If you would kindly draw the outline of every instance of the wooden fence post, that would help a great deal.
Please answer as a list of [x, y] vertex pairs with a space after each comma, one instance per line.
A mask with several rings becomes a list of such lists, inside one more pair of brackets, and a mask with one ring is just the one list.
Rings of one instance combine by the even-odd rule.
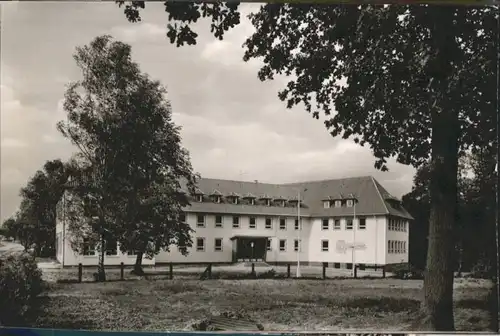
[[326, 279], [326, 268], [328, 267], [328, 263], [326, 262], [323, 263], [322, 278], [325, 279]]
[[290, 278], [291, 276], [291, 265], [289, 264], [287, 264], [287, 277]]
[[254, 275], [255, 273], [255, 265], [252, 261], [251, 268], [251, 274]]
[[386, 269], [385, 264], [382, 268], [383, 276], [383, 278], [386, 278]]
[[82, 281], [83, 266], [82, 263], [79, 263], [78, 266], [78, 282], [81, 283]]
[[358, 267], [355, 263], [355, 265], [353, 265], [354, 269], [354, 277], [356, 280], [357, 276], [357, 273]]
[[169, 265], [169, 277], [171, 281], [173, 278], [173, 265], [171, 262]]
[[124, 262], [121, 262], [120, 267], [120, 279], [123, 280], [124, 280]]

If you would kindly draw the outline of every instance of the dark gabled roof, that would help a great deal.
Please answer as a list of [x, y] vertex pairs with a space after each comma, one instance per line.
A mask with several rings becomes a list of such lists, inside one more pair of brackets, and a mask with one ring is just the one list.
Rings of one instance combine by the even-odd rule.
[[248, 193], [244, 195], [243, 198], [248, 199], [256, 199], [256, 196], [251, 193]]
[[223, 195], [219, 190], [215, 189], [214, 189], [210, 195], [211, 196], [223, 196]]
[[[411, 215], [403, 208], [397, 209], [392, 207], [389, 202], [384, 199], [391, 195], [371, 176], [349, 178], [284, 184], [275, 184], [256, 182], [250, 182], [205, 178], [201, 178], [198, 182], [198, 187], [202, 190], [219, 190], [226, 195], [231, 193], [260, 195], [260, 199], [281, 197], [283, 199], [293, 199], [297, 197], [299, 190], [301, 194], [301, 203], [307, 206], [307, 210], [301, 211], [302, 216], [345, 216], [352, 215], [353, 211], [352, 207], [324, 208], [322, 200], [332, 195], [338, 195], [345, 199], [347, 195], [352, 194], [358, 197], [356, 208], [356, 215], [392, 215], [412, 219]], [[209, 202], [203, 203], [194, 203], [185, 210], [189, 211], [218, 213], [222, 212], [238, 214], [296, 215], [297, 208], [293, 207], [271, 207], [259, 205], [249, 205], [217, 204]]]
[[399, 200], [393, 196], [382, 186], [381, 186], [379, 182], [374, 179], [373, 180], [374, 184], [375, 184], [386, 207], [389, 214], [410, 219], [415, 219], [408, 212], [407, 210], [403, 208], [401, 203], [400, 202], [401, 207], [395, 208], [390, 200]]
[[205, 195], [205, 193], [198, 187], [196, 187], [194, 191], [194, 195], [200, 196], [201, 195]]
[[235, 192], [231, 192], [226, 196], [228, 197], [239, 198], [241, 197], [240, 194], [239, 194]]

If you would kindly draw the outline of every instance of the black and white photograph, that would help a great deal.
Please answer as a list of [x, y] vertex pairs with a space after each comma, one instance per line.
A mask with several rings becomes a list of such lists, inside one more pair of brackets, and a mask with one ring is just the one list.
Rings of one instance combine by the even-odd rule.
[[0, 233], [0, 327], [44, 328], [97, 331], [329, 332], [401, 334], [412, 332], [499, 332], [498, 247], [498, 188], [499, 6], [487, 4], [397, 4], [285, 3], [97, 1], [13, 1], [1, 3], [1, 210]]

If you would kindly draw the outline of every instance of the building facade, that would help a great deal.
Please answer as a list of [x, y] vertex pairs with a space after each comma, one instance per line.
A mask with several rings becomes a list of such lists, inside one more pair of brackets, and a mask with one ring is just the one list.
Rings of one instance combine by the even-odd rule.
[[[273, 184], [254, 182], [245, 182], [203, 178], [198, 181], [196, 192], [192, 196], [191, 205], [185, 208], [184, 220], [194, 231], [192, 235], [192, 244], [186, 257], [179, 252], [177, 246], [171, 246], [168, 252], [163, 250], [153, 259], [144, 259], [144, 264], [181, 263], [232, 263], [249, 260], [262, 260], [271, 264], [292, 263], [298, 260], [304, 264], [320, 264], [326, 262], [335, 267], [351, 267], [352, 263], [378, 266], [408, 261], [409, 222], [413, 219], [396, 198], [392, 197], [372, 176], [288, 184]], [[58, 221], [58, 260], [65, 265], [85, 264], [97, 264], [97, 252], [91, 248], [79, 253], [73, 251], [66, 238], [63, 216]], [[133, 253], [124, 254], [113, 248], [105, 259], [106, 264], [132, 264], [136, 261]]]

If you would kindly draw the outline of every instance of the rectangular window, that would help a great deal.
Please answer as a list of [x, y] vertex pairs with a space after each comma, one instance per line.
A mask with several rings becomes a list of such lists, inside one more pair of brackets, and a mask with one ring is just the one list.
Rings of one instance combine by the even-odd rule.
[[205, 227], [205, 216], [201, 214], [198, 214], [197, 217], [197, 227]]
[[326, 208], [330, 208], [330, 201], [324, 201], [323, 203], [323, 207]]
[[265, 221], [265, 228], [268, 229], [272, 229], [272, 222], [271, 218], [266, 218]]
[[340, 208], [341, 206], [341, 202], [342, 201], [339, 200], [335, 201], [335, 206], [336, 208]]
[[321, 248], [323, 252], [328, 252], [329, 248], [329, 241], [327, 240], [322, 240], [321, 243]]
[[196, 238], [196, 251], [205, 251], [205, 238], [203, 238], [199, 237], [201, 238]]
[[338, 262], [334, 263], [334, 268], [339, 269], [340, 269], [340, 263], [336, 263]]
[[323, 219], [322, 222], [322, 230], [328, 230], [329, 228], [329, 220], [327, 219]]
[[86, 256], [95, 256], [96, 254], [96, 245], [89, 240], [88, 238], [84, 238], [83, 247], [83, 255]]
[[223, 249], [222, 238], [215, 238], [214, 243], [214, 250], [217, 251], [222, 251]]
[[267, 246], [266, 244], [267, 251], [271, 251], [272, 249], [272, 241], [269, 237], [267, 240]]
[[346, 204], [348, 208], [349, 207], [352, 207], [353, 205], [353, 201], [351, 200], [347, 200]]
[[282, 252], [286, 251], [286, 240], [280, 240], [279, 243], [279, 250]]
[[346, 268], [350, 270], [351, 268], [352, 270], [352, 265], [353, 267], [352, 263], [346, 263]]
[[346, 230], [352, 230], [353, 228], [353, 220], [351, 219], [347, 219], [346, 222]]
[[233, 228], [239, 228], [240, 224], [239, 226], [239, 217], [237, 216], [233, 216], [232, 225]]
[[250, 199], [250, 205], [255, 205], [255, 201], [252, 197], [252, 199]]
[[299, 251], [300, 247], [300, 240], [296, 239], [294, 241], [294, 251], [297, 252]]
[[203, 203], [203, 195], [197, 195], [197, 201], [201, 203], [202, 201]]
[[221, 203], [221, 197], [219, 196], [215, 196], [215, 200], [214, 198], [215, 203]]
[[335, 219], [334, 222], [334, 230], [340, 230], [341, 228], [341, 224], [339, 219]]
[[295, 230], [299, 230], [300, 226], [299, 228], [299, 221], [300, 220], [296, 219], [295, 220], [294, 226]]
[[280, 224], [279, 226], [280, 230], [286, 230], [286, 220], [282, 218], [280, 220]]
[[388, 243], [388, 253], [393, 253], [393, 243], [392, 245], [393, 241], [391, 240], [389, 240]]
[[186, 223], [186, 215], [183, 211], [179, 216], [179, 221], [183, 223]]
[[116, 240], [111, 240], [111, 239], [106, 242], [106, 255], [110, 256], [114, 256], [118, 255], [118, 251], [117, 242]]
[[215, 218], [215, 227], [223, 227], [223, 219], [222, 215], [216, 215]]
[[361, 231], [362, 230], [366, 229], [366, 219], [364, 218], [359, 218], [358, 227]]
[[249, 228], [254, 229], [256, 228], [256, 218], [254, 217], [250, 217], [249, 220]]
[[407, 253], [407, 247], [406, 246], [407, 242], [405, 240], [403, 243], [403, 253]]
[[271, 200], [267, 199], [266, 200], [265, 204], [266, 202], [266, 206], [271, 206]]
[[234, 197], [233, 200], [233, 204], [237, 205], [238, 203], [238, 198]]

